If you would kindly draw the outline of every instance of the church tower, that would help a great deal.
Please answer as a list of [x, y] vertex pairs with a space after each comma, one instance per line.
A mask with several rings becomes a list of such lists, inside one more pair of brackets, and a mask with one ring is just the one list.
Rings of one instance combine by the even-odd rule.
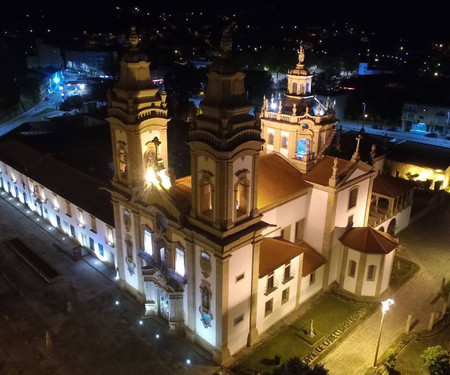
[[119, 79], [109, 94], [108, 109], [108, 119], [111, 133], [114, 167], [112, 200], [114, 208], [114, 216], [117, 238], [117, 254], [120, 279], [120, 285], [124, 287], [130, 286], [134, 294], [138, 293], [138, 298], [143, 292], [143, 286], [139, 271], [142, 263], [137, 260], [137, 251], [141, 246], [138, 209], [140, 203], [145, 202], [144, 192], [152, 185], [170, 187], [170, 181], [167, 169], [167, 125], [168, 119], [166, 104], [166, 94], [153, 84], [150, 73], [150, 63], [146, 55], [141, 52], [138, 47], [139, 38], [133, 26], [129, 36], [129, 49], [123, 56], [120, 62], [120, 74]]
[[244, 73], [239, 70], [231, 56], [232, 41], [228, 31], [225, 31], [221, 41], [221, 51], [211, 66], [208, 75], [208, 85], [205, 97], [200, 106], [202, 114], [198, 116], [190, 132], [190, 138], [192, 185], [192, 208], [189, 216], [192, 223], [218, 237], [226, 237], [258, 222], [261, 216], [257, 209], [257, 181], [260, 149], [263, 143], [261, 136], [259, 120], [248, 114], [252, 107], [247, 102], [244, 86]]
[[304, 63], [305, 53], [302, 45], [297, 51], [298, 57], [298, 62], [295, 68], [288, 71], [288, 85], [286, 95], [282, 97], [268, 99], [264, 98], [261, 117], [262, 135], [266, 142], [262, 153], [278, 152], [287, 158], [300, 169], [300, 171], [306, 173], [323, 157], [324, 152], [333, 139], [337, 122], [335, 118], [334, 105], [328, 101], [322, 104], [316, 97], [311, 94], [312, 74], [305, 69]]

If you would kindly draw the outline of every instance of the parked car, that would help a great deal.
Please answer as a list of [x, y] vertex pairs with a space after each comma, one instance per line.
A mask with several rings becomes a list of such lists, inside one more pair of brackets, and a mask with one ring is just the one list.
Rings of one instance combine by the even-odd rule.
[[434, 138], [438, 138], [438, 134], [436, 133], [428, 133], [424, 136], [427, 137]]
[[398, 128], [397, 127], [390, 127], [386, 129], [386, 130], [390, 131], [395, 131], [393, 132], [398, 131]]
[[372, 125], [372, 129], [382, 129], [382, 126], [380, 125]]

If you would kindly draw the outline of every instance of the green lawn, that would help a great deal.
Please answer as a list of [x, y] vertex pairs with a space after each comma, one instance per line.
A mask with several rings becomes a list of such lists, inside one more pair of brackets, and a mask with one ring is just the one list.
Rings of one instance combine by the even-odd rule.
[[[244, 367], [263, 372], [269, 373], [273, 370], [274, 366], [273, 360], [275, 355], [279, 356], [282, 363], [292, 357], [297, 356], [303, 358], [315, 348], [302, 340], [298, 335], [303, 331], [309, 329], [311, 318], [314, 323], [314, 330], [320, 332], [320, 336], [324, 335], [325, 337], [332, 333], [336, 328], [352, 315], [365, 306], [368, 310], [365, 316], [372, 310], [372, 304], [354, 302], [329, 294], [324, 293], [305, 314], [291, 325], [282, 329], [274, 336], [269, 340], [257, 346], [251, 354], [239, 361]], [[343, 335], [330, 346], [331, 347], [342, 340], [346, 333], [347, 333], [359, 323], [356, 322], [348, 328]]]
[[419, 269], [419, 266], [411, 262], [399, 257], [394, 257], [394, 261], [391, 274], [390, 285], [393, 289], [398, 289], [402, 285], [410, 278], [412, 277], [415, 272]]
[[404, 348], [398, 355], [396, 369], [401, 375], [422, 375], [427, 373], [420, 360], [420, 356], [424, 350], [431, 346], [441, 345], [444, 349], [447, 348], [450, 336], [450, 326], [447, 326], [444, 330], [430, 338], [423, 338], [415, 339]]

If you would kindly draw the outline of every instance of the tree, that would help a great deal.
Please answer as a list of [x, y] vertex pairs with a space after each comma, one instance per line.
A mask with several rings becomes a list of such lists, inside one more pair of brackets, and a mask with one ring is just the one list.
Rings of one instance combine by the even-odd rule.
[[269, 96], [273, 82], [272, 81], [272, 77], [270, 73], [266, 71], [247, 71], [246, 74], [244, 83], [248, 94], [248, 98], [251, 104], [255, 106], [262, 106], [263, 97], [264, 95]]
[[80, 109], [83, 105], [83, 101], [81, 97], [81, 96], [76, 96], [67, 97], [60, 105], [60, 110], [65, 112], [69, 112], [75, 109]]
[[329, 370], [325, 369], [323, 365], [316, 365], [312, 368], [304, 362], [298, 357], [295, 357], [290, 359], [282, 365], [274, 370], [271, 375], [329, 375]]
[[396, 352], [396, 350], [392, 348], [391, 348], [386, 351], [386, 356], [385, 365], [389, 373], [390, 373], [394, 370], [397, 363]]
[[422, 364], [429, 371], [430, 375], [445, 375], [450, 373], [449, 355], [445, 349], [442, 346], [438, 345], [436, 346], [428, 347], [421, 355]]

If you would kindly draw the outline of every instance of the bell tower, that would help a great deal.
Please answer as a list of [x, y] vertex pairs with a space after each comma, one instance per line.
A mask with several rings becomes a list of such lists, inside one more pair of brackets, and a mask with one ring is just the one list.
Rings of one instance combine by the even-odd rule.
[[150, 63], [146, 55], [139, 50], [138, 46], [139, 38], [133, 26], [129, 38], [130, 49], [125, 53], [120, 62], [120, 74], [119, 79], [109, 96], [108, 120], [110, 124], [113, 152], [114, 167], [113, 186], [118, 189], [131, 195], [133, 191], [137, 192], [153, 180], [165, 180], [167, 164], [167, 124], [168, 120], [166, 104], [166, 93], [154, 85], [150, 73]]
[[117, 257], [120, 281], [120, 286], [127, 289], [143, 302], [145, 298], [142, 271], [142, 262], [138, 257], [138, 252], [142, 247], [142, 217], [140, 213], [141, 207], [149, 203], [152, 196], [148, 192], [155, 190], [149, 188], [169, 189], [171, 184], [167, 171], [167, 127], [168, 119], [166, 104], [166, 94], [153, 84], [150, 73], [150, 63], [147, 57], [138, 47], [139, 38], [133, 26], [129, 36], [129, 48], [120, 61], [120, 77], [108, 96], [108, 121], [110, 125], [114, 167], [111, 196], [114, 210], [114, 219], [116, 231]]
[[231, 55], [232, 41], [227, 28], [221, 38], [221, 48], [209, 69], [206, 95], [200, 106], [202, 114], [198, 116], [190, 131], [189, 142], [191, 152], [192, 206], [189, 218], [191, 222], [219, 238], [223, 238], [259, 221], [262, 216], [257, 209], [257, 181], [260, 149], [264, 141], [261, 137], [260, 122], [248, 113], [252, 107], [247, 102], [244, 85], [245, 74], [239, 70]]

